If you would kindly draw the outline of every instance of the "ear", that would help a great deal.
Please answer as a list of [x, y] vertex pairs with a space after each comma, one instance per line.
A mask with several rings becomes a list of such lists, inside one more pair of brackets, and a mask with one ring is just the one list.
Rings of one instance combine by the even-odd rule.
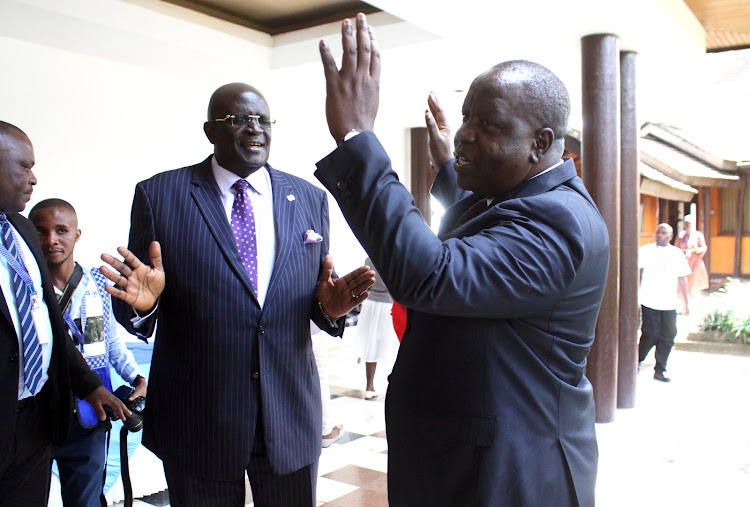
[[81, 236], [81, 229], [77, 229], [76, 231], [76, 235], [74, 243], [77, 243], [79, 240]]
[[204, 132], [211, 144], [215, 144], [216, 138], [216, 134], [215, 130], [216, 124], [213, 122], [208, 122], [208, 121], [204, 123]]
[[551, 128], [546, 127], [537, 131], [534, 139], [532, 143], [532, 150], [530, 157], [531, 162], [538, 163], [549, 149], [552, 145], [555, 139], [554, 132]]

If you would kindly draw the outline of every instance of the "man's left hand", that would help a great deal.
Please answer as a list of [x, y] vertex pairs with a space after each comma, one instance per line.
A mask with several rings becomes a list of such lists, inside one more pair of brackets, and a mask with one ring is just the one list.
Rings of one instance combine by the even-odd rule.
[[333, 259], [329, 253], [325, 257], [322, 267], [317, 292], [318, 299], [324, 312], [332, 319], [337, 319], [345, 315], [353, 308], [369, 297], [368, 289], [375, 283], [375, 272], [367, 266], [362, 266], [339, 278], [332, 278], [333, 268]]
[[372, 131], [377, 113], [379, 101], [380, 55], [372, 28], [368, 26], [365, 15], [361, 13], [356, 16], [356, 43], [351, 20], [345, 19], [342, 23], [342, 40], [343, 52], [341, 70], [339, 71], [331, 51], [325, 41], [321, 41], [319, 47], [325, 75], [327, 95], [326, 100], [326, 114], [330, 132], [337, 142], [341, 142], [345, 135], [352, 130]]

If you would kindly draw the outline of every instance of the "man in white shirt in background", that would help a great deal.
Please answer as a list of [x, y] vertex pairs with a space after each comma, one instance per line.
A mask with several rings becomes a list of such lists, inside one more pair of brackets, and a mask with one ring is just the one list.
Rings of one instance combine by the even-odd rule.
[[[679, 301], [677, 291], [678, 286], [684, 301], [688, 301], [687, 277], [691, 272], [685, 256], [680, 249], [670, 244], [673, 234], [673, 228], [666, 223], [658, 224], [655, 234], [656, 242], [642, 246], [639, 250], [638, 260], [640, 275], [639, 299], [641, 304], [642, 314], [641, 336], [639, 344], [639, 367], [650, 351], [655, 346], [655, 367], [654, 379], [663, 382], [672, 381], [665, 374], [668, 357], [674, 345], [674, 339], [677, 333], [676, 318]], [[685, 304], [684, 313], [688, 314], [689, 310]]]

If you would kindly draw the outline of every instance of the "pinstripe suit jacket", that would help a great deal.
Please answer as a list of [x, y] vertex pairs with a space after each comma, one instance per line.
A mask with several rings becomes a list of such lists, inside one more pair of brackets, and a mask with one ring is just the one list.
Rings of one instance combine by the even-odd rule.
[[[249, 462], [258, 415], [262, 413], [268, 457], [275, 473], [286, 474], [316, 461], [320, 453], [321, 403], [318, 374], [311, 346], [309, 319], [334, 336], [343, 332], [343, 319], [333, 328], [321, 314], [316, 301], [316, 289], [321, 263], [328, 249], [328, 207], [325, 192], [302, 179], [268, 167], [272, 183], [277, 252], [264, 307], [260, 308], [240, 259], [208, 158], [200, 164], [159, 174], [137, 184], [132, 210], [129, 249], [147, 263], [149, 245], [155, 239], [161, 244], [166, 281], [157, 312], [136, 332], [130, 322], [133, 310], [120, 302], [116, 304], [117, 319], [131, 331], [149, 337], [158, 320], [150, 377], [143, 441], [156, 455], [176, 466], [183, 464], [194, 475], [221, 480], [240, 480]], [[311, 229], [324, 236], [322, 243], [303, 244], [303, 234]]]

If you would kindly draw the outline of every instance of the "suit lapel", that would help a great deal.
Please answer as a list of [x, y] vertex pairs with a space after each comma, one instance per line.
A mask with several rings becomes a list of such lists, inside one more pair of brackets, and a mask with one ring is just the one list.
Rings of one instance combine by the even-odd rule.
[[210, 161], [210, 157], [197, 166], [192, 177], [192, 196], [210, 231], [214, 237], [226, 261], [245, 286], [253, 299], [257, 302], [257, 298], [252, 287], [248, 276], [243, 267], [221, 199], [220, 191], [213, 177]]
[[274, 217], [276, 236], [277, 252], [266, 298], [266, 306], [273, 298], [278, 288], [280, 279], [286, 271], [285, 267], [289, 259], [292, 250], [295, 246], [300, 247], [303, 239], [293, 237], [295, 217], [298, 204], [294, 189], [284, 173], [275, 170], [268, 166], [272, 184]]

